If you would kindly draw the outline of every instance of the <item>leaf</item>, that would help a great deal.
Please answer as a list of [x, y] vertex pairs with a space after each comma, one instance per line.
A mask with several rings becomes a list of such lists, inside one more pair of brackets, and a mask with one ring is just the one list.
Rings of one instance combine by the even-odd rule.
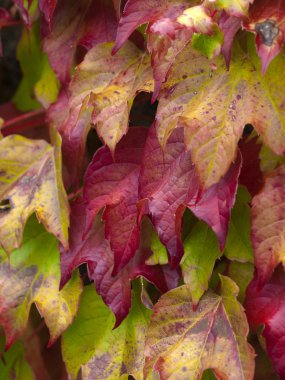
[[223, 34], [220, 29], [216, 26], [213, 26], [213, 31], [211, 35], [204, 34], [200, 33], [200, 34], [196, 33], [193, 35], [192, 42], [192, 46], [197, 50], [210, 59], [211, 59], [219, 55], [222, 47], [224, 38], [223, 39]]
[[[85, 144], [91, 121], [96, 125], [97, 133], [114, 154], [116, 145], [127, 132], [130, 108], [137, 91], [152, 91], [152, 82], [149, 64], [149, 58], [138, 50], [133, 44], [129, 43], [115, 56], [111, 56], [112, 43], [99, 44], [89, 52], [82, 63], [78, 66], [70, 86], [71, 96], [69, 100], [70, 115], [60, 127], [60, 131], [63, 137], [63, 152], [71, 172], [74, 172], [74, 167], [80, 172], [82, 164], [82, 154], [85, 148]], [[74, 173], [73, 176], [79, 175]]]
[[84, 288], [80, 305], [79, 312], [74, 322], [70, 327], [63, 335], [62, 347], [63, 357], [67, 367], [68, 372], [72, 379], [76, 379], [77, 373], [82, 365], [82, 379], [85, 380], [98, 378], [102, 379], [119, 379], [125, 374], [131, 374], [138, 379], [142, 379], [142, 372], [144, 360], [143, 353], [146, 327], [149, 321], [150, 313], [141, 303], [139, 297], [133, 292], [131, 313], [117, 329], [112, 330], [114, 323], [114, 317], [112, 313], [106, 306], [96, 292], [92, 285]]
[[116, 43], [113, 49], [114, 53], [118, 51], [132, 33], [138, 26], [147, 22], [149, 23], [148, 27], [146, 31], [148, 35], [148, 41], [147, 45], [152, 57], [152, 64], [155, 83], [154, 93], [152, 100], [156, 99], [160, 88], [165, 79], [170, 68], [174, 62], [176, 57], [191, 40], [193, 33], [211, 33], [213, 23], [211, 18], [206, 9], [201, 5], [190, 7], [188, 2], [182, 0], [174, 2], [163, 0], [159, 1], [151, 0], [146, 1], [142, 8], [139, 0], [129, 0], [126, 5], [118, 27]]
[[201, 192], [198, 178], [190, 157], [191, 153], [184, 150], [183, 129], [176, 129], [169, 139], [163, 152], [156, 137], [155, 126], [149, 129], [148, 138], [146, 142], [139, 181], [139, 195], [141, 199], [139, 203], [140, 214], [150, 214], [153, 223], [160, 239], [167, 249], [172, 267], [178, 266], [183, 254], [183, 247], [181, 241], [181, 223], [183, 212], [187, 206], [199, 219], [206, 222], [215, 232], [219, 240], [221, 249], [224, 248], [230, 214], [230, 210], [234, 203], [237, 186], [237, 181], [241, 163], [239, 158], [232, 166], [229, 171], [219, 184], [213, 186], [205, 191]]
[[[1, 354], [0, 369], [0, 380], [5, 380], [15, 378], [18, 380], [36, 380], [35, 376], [30, 366], [25, 359], [25, 355], [24, 348], [23, 344], [21, 342], [17, 342], [7, 351], [3, 353], [0, 349]], [[0, 335], [0, 341], [3, 337], [3, 347], [5, 344], [5, 338]]]
[[44, 15], [45, 19], [49, 26], [49, 30], [51, 31], [52, 30], [53, 22], [53, 17], [55, 9], [57, 4], [57, 0], [38, 0], [38, 4], [40, 12]]
[[198, 222], [190, 232], [184, 243], [184, 255], [181, 261], [181, 266], [183, 274], [183, 278], [190, 291], [193, 304], [195, 307], [204, 293], [208, 288], [208, 282], [210, 278], [216, 261], [221, 255], [218, 242], [216, 237], [209, 227], [204, 222]]
[[32, 213], [36, 212], [38, 218], [44, 225], [47, 230], [55, 235], [61, 242], [64, 246], [68, 247], [69, 209], [66, 194], [63, 185], [61, 175], [60, 138], [56, 132], [52, 130], [52, 137], [54, 141], [54, 146], [49, 145], [48, 143], [42, 140], [30, 140], [20, 136], [14, 135], [8, 136], [0, 141], [0, 172], [1, 176], [0, 189], [1, 210], [0, 215], [0, 241], [2, 246], [8, 253], [21, 245], [23, 229], [27, 220]]
[[105, 222], [105, 236], [110, 242], [111, 249], [114, 253], [114, 269], [113, 273], [115, 274], [127, 264], [134, 255], [139, 246], [139, 226], [137, 220], [137, 209], [136, 204], [138, 200], [138, 179], [144, 144], [147, 132], [146, 128], [131, 128], [128, 133], [117, 146], [114, 160], [110, 151], [106, 146], [99, 149], [95, 154], [85, 174], [83, 195], [86, 202], [87, 212], [87, 229], [90, 228], [94, 218], [101, 209], [105, 207], [103, 218]]
[[261, 192], [253, 198], [251, 212], [251, 237], [254, 253], [255, 265], [257, 269], [259, 281], [262, 283], [269, 280], [274, 269], [280, 262], [285, 266], [284, 247], [284, 240], [283, 236], [285, 227], [284, 222], [284, 207], [285, 195], [284, 188], [285, 166], [283, 165], [266, 175], [265, 184]]
[[149, 265], [155, 265], [157, 264], [164, 265], [168, 263], [168, 260], [167, 251], [165, 247], [160, 241], [157, 234], [153, 231], [151, 238], [150, 248], [152, 252], [152, 254], [146, 262]]
[[263, 147], [258, 141], [257, 135], [254, 137], [250, 137], [242, 138], [239, 143], [239, 148], [241, 152], [243, 160], [243, 164], [241, 170], [239, 178], [239, 184], [246, 186], [252, 197], [253, 196], [258, 193], [261, 189], [264, 183], [263, 174], [260, 167], [261, 166], [260, 153]]
[[[88, 49], [92, 48], [99, 43], [113, 40], [115, 36], [116, 20], [115, 12], [111, 0], [84, 0], [70, 4], [69, 0], [58, 0], [57, 5], [53, 13], [52, 28], [51, 30], [49, 20], [48, 25], [43, 27], [44, 32], [43, 49], [48, 54], [50, 63], [53, 69], [62, 83], [67, 84], [70, 79], [70, 71], [73, 63], [75, 51], [78, 44], [81, 44]], [[94, 17], [89, 17], [91, 13]]]
[[147, 335], [145, 352], [146, 356], [145, 375], [149, 375], [153, 369], [157, 371], [161, 379], [197, 379], [201, 378], [203, 371], [209, 368], [213, 369], [217, 377], [222, 379], [253, 379], [254, 371], [254, 355], [251, 346], [247, 343], [248, 325], [242, 308], [236, 299], [238, 289], [234, 282], [228, 278], [221, 276], [222, 288], [221, 297], [211, 292], [207, 292], [200, 301], [198, 309], [193, 312], [193, 306], [187, 286], [183, 286], [166, 293], [155, 306]]
[[251, 7], [249, 13], [248, 18], [242, 23], [247, 30], [254, 32], [256, 36], [256, 46], [258, 54], [262, 62], [262, 72], [265, 73], [270, 63], [280, 52], [285, 40], [285, 28], [284, 24], [285, 18], [285, 5], [283, 1], [278, 1], [274, 3], [269, 0], [256, 0]]
[[164, 146], [174, 128], [184, 127], [186, 149], [191, 150], [191, 157], [196, 167], [204, 187], [208, 188], [219, 180], [224, 175], [235, 158], [237, 153], [237, 144], [242, 134], [245, 124], [251, 123], [267, 145], [277, 154], [284, 154], [285, 135], [283, 97], [283, 89], [281, 69], [284, 64], [284, 57], [278, 57], [264, 76], [262, 76], [259, 67], [259, 61], [252, 48], [252, 40], [248, 45], [248, 54], [250, 58], [237, 48], [231, 63], [230, 71], [226, 71], [221, 57], [215, 60], [216, 69], [212, 70], [207, 59], [189, 47], [185, 49], [177, 58], [169, 74], [168, 80], [159, 98], [159, 104], [156, 117], [157, 135], [162, 146]]
[[268, 354], [272, 361], [275, 368], [281, 379], [285, 377], [285, 334], [283, 320], [284, 320], [285, 306], [285, 277], [282, 269], [278, 268], [269, 282], [261, 286], [260, 286], [258, 277], [255, 277], [249, 286], [247, 290], [246, 309], [249, 322], [252, 326], [256, 328], [260, 325], [264, 325], [263, 336], [266, 340], [266, 346]]
[[236, 260], [240, 262], [253, 262], [253, 250], [251, 245], [250, 236], [250, 231], [251, 227], [250, 220], [250, 212], [249, 203], [251, 198], [249, 194], [245, 188], [241, 186], [238, 191], [236, 201], [234, 206], [231, 212], [231, 218], [229, 226], [229, 230], [226, 243], [225, 250], [225, 255], [228, 259], [232, 260]]
[[223, 9], [233, 16], [243, 16], [247, 14], [250, 3], [251, 4], [255, 1], [253, 0], [206, 0], [205, 4], [210, 5], [212, 5], [219, 10]]
[[110, 247], [109, 241], [104, 238], [104, 226], [101, 221], [99, 216], [95, 219], [92, 227], [87, 234], [85, 233], [86, 213], [85, 205], [82, 199], [78, 198], [72, 205], [71, 218], [70, 241], [70, 251], [62, 251], [61, 260], [62, 286], [70, 278], [72, 271], [82, 263], [87, 263], [88, 273], [90, 279], [94, 281], [97, 292], [101, 295], [104, 301], [110, 308], [116, 316], [116, 326], [118, 326], [127, 315], [131, 305], [131, 290], [130, 281], [140, 276], [144, 277], [155, 285], [160, 291], [164, 292], [176, 286], [179, 278], [179, 273], [174, 270], [170, 270], [168, 266], [150, 266], [144, 263], [150, 257], [149, 244], [149, 229], [145, 228], [145, 233], [141, 240], [141, 247], [131, 261], [115, 276], [112, 275], [114, 264], [114, 255]]
[[278, 166], [285, 163], [285, 157], [274, 154], [268, 147], [263, 145], [260, 151], [260, 167], [262, 172], [270, 172], [272, 171]]
[[239, 262], [235, 261], [231, 261], [233, 262], [230, 262], [227, 274], [238, 286], [239, 288], [239, 293], [237, 299], [243, 304], [245, 300], [246, 292], [246, 290], [249, 284], [253, 278], [254, 276], [254, 266], [253, 264], [248, 262], [244, 263]]
[[48, 234], [42, 226], [36, 220], [36, 218], [31, 218], [27, 224], [22, 247], [12, 252], [8, 262], [7, 257], [3, 250], [0, 253], [0, 280], [0, 323], [4, 328], [6, 336], [6, 347], [10, 347], [13, 342], [20, 336], [26, 326], [31, 305], [35, 303], [40, 313], [45, 319], [46, 324], [50, 331], [50, 339], [49, 344], [52, 344], [70, 324], [77, 311], [78, 302], [81, 291], [81, 281], [76, 272], [71, 279], [61, 291], [59, 291], [60, 273], [59, 253], [57, 248], [58, 242], [53, 236]]
[[242, 20], [240, 17], [232, 16], [228, 15], [225, 11], [223, 11], [220, 17], [219, 24], [219, 26], [224, 35], [224, 42], [222, 46], [221, 51], [224, 56], [227, 68], [230, 68], [231, 53], [233, 42], [236, 35], [238, 31], [241, 27]]
[[59, 85], [56, 77], [49, 64], [47, 55], [43, 53], [41, 46], [39, 24], [35, 22], [29, 31], [23, 30], [22, 36], [17, 48], [17, 57], [20, 63], [23, 74], [23, 78], [14, 96], [14, 101], [19, 109], [24, 111], [39, 108], [41, 103], [46, 108], [57, 99]]

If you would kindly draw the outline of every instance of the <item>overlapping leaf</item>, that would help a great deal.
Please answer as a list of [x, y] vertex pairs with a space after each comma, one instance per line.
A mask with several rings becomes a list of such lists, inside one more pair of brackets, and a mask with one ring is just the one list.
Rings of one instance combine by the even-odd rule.
[[86, 202], [88, 212], [87, 229], [91, 225], [95, 216], [102, 208], [106, 206], [103, 216], [105, 223], [105, 235], [110, 241], [110, 245], [114, 253], [114, 273], [126, 265], [134, 255], [139, 245], [139, 227], [137, 219], [138, 183], [138, 179], [142, 155], [147, 132], [146, 128], [131, 128], [128, 133], [117, 146], [114, 160], [108, 147], [103, 147], [96, 152], [86, 172], [84, 182], [84, 198]]
[[254, 358], [253, 351], [247, 342], [248, 326], [245, 315], [241, 306], [236, 299], [238, 289], [234, 282], [228, 278], [221, 276], [222, 286], [221, 296], [208, 292], [202, 298], [196, 311], [193, 311], [193, 306], [187, 286], [183, 286], [169, 292], [162, 297], [155, 306], [147, 336], [145, 353], [146, 357], [145, 374], [148, 379], [152, 378], [152, 372], [157, 371], [162, 379], [177, 379], [181, 380], [200, 379], [204, 370], [212, 367], [218, 378], [233, 379], [253, 379], [254, 369]]
[[43, 47], [49, 57], [50, 64], [60, 80], [64, 83], [68, 83], [70, 76], [70, 71], [73, 63], [76, 46], [80, 44], [89, 49], [102, 42], [113, 41], [117, 22], [114, 8], [111, 0], [84, 0], [71, 3], [67, 0], [59, 0], [51, 16], [52, 7], [48, 8], [43, 4], [39, 4], [40, 8], [44, 12], [45, 16], [52, 17], [52, 19], [45, 18], [48, 24], [43, 23], [42, 29], [45, 37], [43, 42]]
[[251, 238], [254, 250], [255, 263], [258, 273], [258, 277], [261, 282], [269, 280], [276, 266], [281, 262], [285, 266], [284, 245], [284, 231], [285, 227], [284, 218], [285, 207], [284, 209], [285, 195], [284, 181], [285, 177], [285, 167], [283, 164], [266, 176], [264, 187], [261, 192], [254, 197], [252, 201], [251, 218], [252, 222], [251, 229]]
[[144, 345], [146, 330], [149, 321], [150, 311], [145, 308], [135, 293], [133, 293], [132, 302], [132, 308], [130, 313], [124, 322], [117, 329], [112, 330], [114, 323], [114, 317], [112, 313], [104, 304], [92, 285], [85, 288], [82, 296], [78, 315], [73, 324], [64, 334], [62, 347], [64, 360], [67, 366], [71, 379], [75, 379], [80, 366], [82, 366], [82, 380], [101, 378], [99, 379], [118, 379], [131, 373], [137, 379], [142, 379], [142, 373], [144, 361]]
[[236, 260], [240, 262], [253, 262], [253, 250], [251, 245], [250, 236], [251, 229], [250, 218], [250, 210], [249, 203], [251, 198], [245, 188], [240, 187], [237, 195], [236, 201], [231, 213], [231, 218], [229, 226], [229, 230], [226, 243], [225, 250], [225, 255], [231, 260]]
[[152, 91], [152, 81], [148, 57], [142, 53], [131, 43], [126, 44], [122, 50], [112, 58], [111, 54], [112, 44], [99, 44], [87, 54], [84, 60], [78, 67], [70, 86], [71, 95], [68, 106], [70, 110], [69, 115], [64, 123], [58, 123], [57, 118], [59, 114], [62, 120], [66, 113], [66, 101], [61, 102], [57, 108], [53, 107], [49, 120], [59, 128], [63, 137], [63, 156], [72, 173], [80, 168], [87, 134], [90, 128], [91, 121], [96, 125], [97, 133], [114, 153], [117, 142], [127, 133], [130, 107], [137, 91]]
[[140, 212], [150, 214], [161, 241], [167, 248], [171, 263], [174, 267], [178, 265], [183, 254], [183, 249], [180, 236], [182, 215], [187, 206], [198, 218], [204, 220], [215, 232], [223, 249], [225, 242], [230, 214], [230, 210], [234, 203], [241, 162], [238, 158], [221, 182], [201, 192], [198, 177], [190, 157], [192, 152], [184, 150], [183, 129], [176, 129], [169, 139], [163, 152], [156, 136], [154, 125], [150, 130], [146, 143], [139, 181], [139, 193], [141, 200], [139, 204]]
[[277, 154], [284, 154], [284, 145], [285, 141], [283, 81], [281, 71], [285, 61], [280, 55], [272, 64], [265, 76], [261, 75], [259, 61], [249, 43], [249, 50], [247, 55], [237, 48], [229, 71], [226, 71], [222, 58], [216, 59], [214, 69], [207, 59], [190, 48], [186, 48], [176, 59], [160, 97], [156, 120], [156, 127], [160, 143], [165, 146], [166, 142], [174, 128], [184, 127], [185, 140], [186, 146], [191, 152], [192, 160], [196, 166], [203, 185], [207, 188], [218, 181], [225, 174], [236, 155], [237, 144], [242, 134], [245, 124], [250, 123], [261, 135], [264, 142]]
[[284, 326], [285, 308], [285, 278], [284, 271], [279, 267], [269, 282], [261, 287], [257, 277], [252, 281], [247, 290], [246, 310], [249, 322], [256, 328], [264, 324], [264, 328], [262, 334], [266, 340], [266, 348], [275, 368], [281, 379], [285, 378], [285, 330]]
[[45, 225], [46, 229], [55, 235], [66, 248], [68, 244], [69, 209], [66, 194], [63, 185], [61, 175], [61, 165], [60, 138], [56, 132], [52, 131], [53, 138], [55, 146], [54, 147], [43, 141], [39, 140], [33, 141], [17, 135], [12, 135], [5, 138], [0, 141], [0, 198], [1, 202], [0, 225], [0, 243], [7, 252], [11, 252], [15, 248], [20, 246], [22, 239], [23, 228], [29, 216], [34, 212], [36, 212], [38, 219]]
[[193, 305], [196, 306], [199, 300], [208, 288], [208, 282], [211, 276], [215, 263], [216, 259], [218, 259], [221, 254], [219, 249], [219, 245], [216, 237], [209, 227], [202, 222], [198, 222], [190, 232], [184, 243], [184, 250], [185, 252], [181, 262], [181, 266], [183, 273], [183, 278], [189, 289], [191, 294]]
[[205, 2], [208, 6], [212, 7], [213, 5], [216, 9], [220, 10], [224, 10], [227, 11], [230, 15], [234, 16], [238, 16], [240, 17], [246, 15], [249, 7], [255, 0], [206, 0]]
[[213, 22], [207, 10], [201, 5], [189, 7], [189, 2], [183, 0], [179, 1], [154, 0], [143, 2], [136, 0], [129, 0], [125, 7], [124, 12], [119, 24], [115, 46], [113, 50], [115, 53], [119, 49], [137, 27], [142, 24], [148, 22], [149, 24], [147, 29], [148, 39], [148, 48], [152, 57], [152, 64], [155, 83], [153, 98], [155, 101], [159, 90], [166, 77], [169, 70], [179, 52], [190, 42], [194, 32], [199, 33], [212, 33]]
[[79, 198], [72, 206], [71, 219], [70, 242], [70, 250], [62, 252], [61, 261], [62, 284], [66, 283], [71, 274], [72, 270], [83, 263], [87, 263], [89, 278], [93, 280], [97, 291], [102, 297], [105, 303], [109, 306], [116, 316], [116, 325], [119, 325], [128, 313], [131, 305], [131, 291], [130, 280], [142, 276], [156, 285], [159, 290], [163, 292], [177, 286], [179, 276], [178, 272], [174, 270], [170, 270], [168, 266], [150, 266], [145, 263], [151, 253], [149, 250], [149, 228], [145, 229], [145, 236], [143, 236], [141, 246], [134, 257], [116, 276], [112, 276], [114, 265], [114, 255], [110, 247], [110, 242], [104, 238], [104, 227], [99, 217], [95, 218], [92, 228], [84, 236], [86, 220], [86, 211], [84, 202]]
[[284, 1], [280, 0], [273, 2], [269, 0], [255, 0], [253, 5], [250, 8], [248, 17], [243, 24], [246, 29], [255, 33], [256, 35], [256, 45], [258, 54], [262, 61], [262, 71], [264, 74], [270, 63], [280, 52], [285, 40], [285, 28], [284, 24], [285, 20], [285, 5]]
[[60, 266], [58, 246], [57, 240], [53, 236], [48, 234], [42, 226], [37, 222], [36, 218], [32, 218], [28, 223], [25, 232], [24, 241], [22, 247], [16, 250], [10, 255], [9, 263], [5, 251], [1, 250], [0, 263], [0, 324], [4, 327], [6, 338], [6, 347], [8, 347], [22, 334], [28, 319], [31, 304], [35, 302], [40, 313], [45, 319], [46, 324], [50, 331], [50, 344], [54, 342], [57, 337], [59, 337], [72, 321], [77, 311], [78, 304], [81, 291], [81, 280], [75, 272], [71, 280], [67, 283], [63, 289], [59, 292], [60, 274]]

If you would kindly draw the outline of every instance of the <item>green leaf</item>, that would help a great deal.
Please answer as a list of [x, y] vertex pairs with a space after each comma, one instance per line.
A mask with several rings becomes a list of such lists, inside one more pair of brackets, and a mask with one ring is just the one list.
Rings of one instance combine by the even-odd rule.
[[108, 379], [117, 379], [124, 378], [127, 374], [131, 374], [137, 379], [142, 379], [142, 370], [144, 362], [144, 358], [143, 353], [146, 330], [150, 316], [150, 311], [142, 305], [139, 295], [133, 293], [131, 312], [119, 327], [112, 331], [115, 322], [115, 318], [111, 311], [103, 302], [100, 296], [98, 296], [93, 285], [85, 287], [82, 295], [78, 314], [74, 322], [67, 331], [63, 334], [62, 347], [63, 358], [71, 379], [75, 379], [80, 368], [82, 365], [82, 378], [85, 380], [101, 378], [101, 380]]
[[72, 321], [77, 311], [80, 293], [82, 289], [80, 277], [75, 271], [71, 279], [60, 292], [59, 290], [60, 278], [60, 264], [58, 246], [58, 241], [44, 229], [34, 216], [28, 222], [25, 231], [22, 247], [12, 252], [8, 261], [7, 256], [3, 250], [0, 251], [0, 323], [3, 327], [6, 335], [6, 345], [9, 347], [22, 333], [26, 326], [31, 305], [34, 301], [39, 312], [45, 319], [46, 324], [50, 331], [50, 339], [49, 343], [52, 344], [62, 333]]
[[147, 259], [146, 264], [151, 265], [156, 265], [158, 264], [163, 265], [168, 263], [168, 260], [167, 251], [165, 247], [161, 242], [156, 232], [153, 229], [151, 239], [150, 248], [153, 254]]
[[241, 379], [252, 380], [254, 375], [254, 355], [252, 347], [247, 343], [248, 325], [246, 317], [242, 307], [236, 300], [238, 289], [234, 282], [229, 278], [221, 276], [221, 296], [208, 291], [200, 301], [197, 310], [193, 311], [193, 305], [189, 291], [186, 285], [175, 289], [163, 295], [154, 308], [154, 312], [151, 320], [147, 335], [145, 352], [146, 354], [145, 375], [147, 379], [152, 379], [154, 370], [158, 372], [161, 378], [165, 380], [199, 380], [206, 369], [212, 368], [218, 378], [230, 380]]
[[14, 101], [18, 109], [25, 111], [38, 108], [42, 105], [46, 108], [57, 99], [59, 87], [59, 83], [54, 73], [49, 64], [47, 56], [42, 50], [40, 36], [40, 28], [39, 23], [34, 23], [30, 31], [28, 31], [23, 27], [22, 36], [17, 49], [17, 57], [20, 63], [21, 69], [23, 74], [23, 78], [14, 97]]
[[[24, 354], [25, 354], [23, 344], [20, 342], [16, 342], [8, 351], [4, 352], [0, 350], [1, 357], [0, 364], [0, 380], [16, 379], [19, 380], [36, 380], [36, 379], [32, 370], [28, 363], [26, 362]], [[5, 340], [4, 336], [0, 336], [1, 346], [5, 346]]]
[[203, 294], [208, 288], [208, 282], [211, 276], [215, 263], [216, 259], [220, 257], [219, 243], [215, 234], [204, 222], [199, 221], [190, 232], [184, 243], [184, 255], [181, 262], [181, 266], [184, 280], [190, 291], [194, 304], [196, 305]]
[[253, 250], [251, 245], [250, 236], [250, 210], [249, 203], [251, 199], [250, 195], [244, 186], [240, 186], [238, 190], [235, 204], [231, 212], [231, 217], [227, 239], [224, 253], [227, 258], [231, 260], [236, 260], [242, 262], [253, 262]]
[[276, 167], [285, 163], [285, 157], [283, 156], [277, 155], [274, 153], [272, 151], [268, 146], [263, 145], [260, 152], [260, 166], [262, 171], [265, 172], [270, 172], [276, 168]]
[[220, 29], [216, 26], [214, 24], [213, 28], [213, 32], [211, 35], [195, 33], [192, 38], [192, 46], [201, 53], [210, 59], [211, 59], [219, 54], [221, 50], [221, 48], [223, 44], [224, 38], [223, 34]]

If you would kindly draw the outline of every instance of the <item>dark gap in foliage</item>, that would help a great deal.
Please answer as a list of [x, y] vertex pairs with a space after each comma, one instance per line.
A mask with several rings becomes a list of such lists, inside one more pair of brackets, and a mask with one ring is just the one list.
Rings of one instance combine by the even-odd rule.
[[129, 121], [131, 126], [144, 126], [149, 127], [154, 122], [158, 103], [157, 101], [151, 104], [152, 93], [142, 92], [135, 97], [130, 113], [130, 117]]
[[246, 124], [243, 131], [243, 135], [241, 136], [245, 137], [248, 136], [252, 133], [254, 129], [252, 125], [250, 124]]

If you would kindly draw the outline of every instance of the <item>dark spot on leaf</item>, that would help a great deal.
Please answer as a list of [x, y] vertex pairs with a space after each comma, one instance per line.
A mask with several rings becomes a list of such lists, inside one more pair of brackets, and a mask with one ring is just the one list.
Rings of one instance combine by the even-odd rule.
[[10, 211], [13, 207], [12, 203], [10, 198], [6, 198], [0, 201], [0, 211], [1, 213]]
[[66, 304], [65, 301], [62, 305], [62, 308], [65, 313], [69, 312], [68, 311], [68, 309]]
[[187, 75], [185, 74], [181, 77], [184, 79], [188, 78], [187, 77]]
[[279, 33], [279, 29], [276, 25], [276, 24], [274, 20], [267, 20], [263, 22], [256, 24], [255, 29], [257, 33], [261, 36], [262, 42], [264, 44], [269, 47], [273, 44], [275, 39]]
[[187, 367], [185, 366], [183, 366], [182, 369], [183, 372], [186, 372], [187, 371]]

